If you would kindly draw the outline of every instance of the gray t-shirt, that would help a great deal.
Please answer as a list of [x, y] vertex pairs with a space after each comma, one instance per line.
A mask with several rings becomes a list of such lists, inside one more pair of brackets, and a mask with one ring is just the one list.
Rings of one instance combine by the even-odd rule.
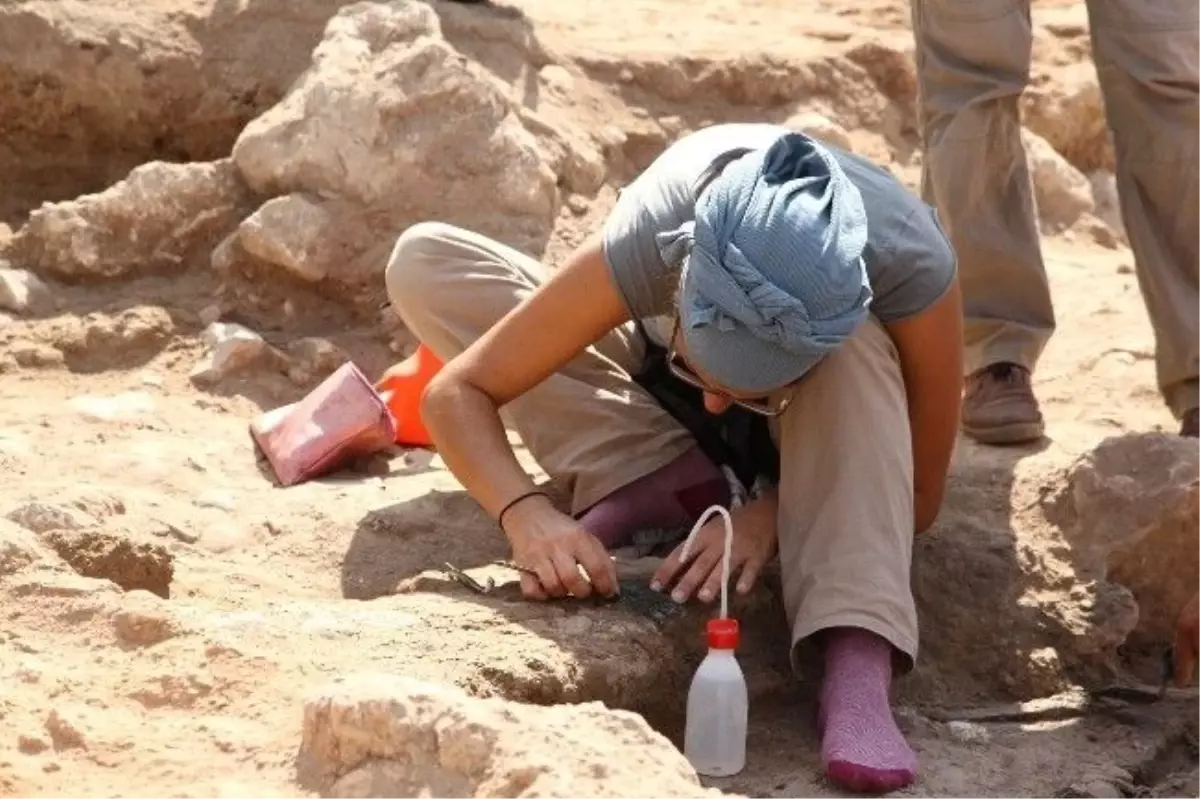
[[[695, 187], [712, 163], [726, 153], [743, 148], [759, 149], [768, 146], [788, 128], [770, 124], [738, 123], [710, 126], [681, 138], [658, 157], [649, 168], [623, 190], [604, 227], [602, 237], [606, 262], [633, 318], [659, 321], [650, 328], [661, 333], [666, 316], [672, 311], [678, 284], [678, 272], [665, 265], [654, 237], [694, 219]], [[949, 287], [957, 270], [955, 255], [937, 220], [934, 211], [884, 169], [856, 155], [826, 144], [862, 197], [868, 222], [868, 236], [863, 258], [874, 296], [870, 311], [884, 324], [920, 313], [940, 298]]]

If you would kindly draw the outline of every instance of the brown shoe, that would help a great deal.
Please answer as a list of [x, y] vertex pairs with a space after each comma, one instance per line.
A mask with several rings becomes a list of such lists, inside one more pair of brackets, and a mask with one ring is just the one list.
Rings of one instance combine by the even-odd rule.
[[962, 412], [962, 429], [967, 435], [981, 443], [995, 445], [1005, 445], [1025, 443], [1037, 440], [1042, 437], [1044, 429], [1043, 418], [1032, 390], [1030, 370], [1016, 364], [1004, 362], [991, 365], [967, 377]]
[[1192, 408], [1183, 415], [1181, 422], [1180, 435], [1186, 437], [1191, 437], [1196, 438], [1200, 437], [1200, 408]]

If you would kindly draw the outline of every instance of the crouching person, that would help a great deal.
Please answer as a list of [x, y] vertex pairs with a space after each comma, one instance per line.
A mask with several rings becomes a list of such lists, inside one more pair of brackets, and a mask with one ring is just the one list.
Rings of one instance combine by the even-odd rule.
[[[765, 563], [779, 555], [795, 665], [811, 656], [821, 673], [820, 718], [824, 764], [830, 777], [852, 789], [887, 791], [915, 780], [916, 759], [897, 728], [888, 701], [893, 668], [909, 669], [918, 651], [917, 619], [909, 581], [913, 536], [934, 522], [957, 430], [961, 389], [961, 310], [954, 255], [931, 209], [873, 163], [775, 125], [735, 124], [705, 128], [676, 142], [624, 191], [602, 228], [551, 274], [534, 259], [485, 237], [444, 224], [420, 223], [401, 234], [386, 272], [389, 297], [409, 328], [447, 364], [424, 393], [424, 420], [447, 466], [504, 529], [528, 599], [616, 593], [616, 572], [606, 550], [624, 545], [641, 529], [686, 529], [708, 506], [731, 501], [723, 464], [745, 481], [766, 475], [768, 487], [734, 511], [733, 589], [749, 592]], [[712, 601], [719, 592], [724, 527], [718, 517], [701, 531], [687, 563], [674, 550], [651, 584], [679, 601]], [[559, 511], [521, 469], [504, 433], [513, 426], [546, 472], [571, 486], [571, 512]]]

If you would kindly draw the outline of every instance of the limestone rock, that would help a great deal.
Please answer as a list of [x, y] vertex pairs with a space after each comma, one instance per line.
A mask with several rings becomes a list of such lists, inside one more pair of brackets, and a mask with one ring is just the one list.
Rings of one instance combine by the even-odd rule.
[[397, 234], [413, 223], [432, 219], [461, 225], [537, 251], [547, 240], [557, 208], [556, 175], [503, 89], [484, 69], [458, 52], [442, 36], [436, 14], [423, 2], [350, 4], [333, 17], [307, 71], [280, 103], [247, 126], [234, 146], [232, 158], [254, 191], [273, 198], [242, 224], [237, 233], [238, 247], [223, 245], [226, 257], [240, 251], [310, 280], [324, 278], [354, 291], [366, 286], [379, 292], [381, 273]]
[[77, 3], [0, 3], [0, 113], [5, 147], [0, 149], [0, 182], [8, 187], [34, 182], [60, 197], [72, 197], [107, 186], [139, 164], [154, 160], [205, 161], [224, 158], [244, 125], [279, 100], [304, 69], [329, 17], [349, 0], [296, 0], [282, 4], [243, 3], [145, 4]]
[[54, 321], [60, 324], [54, 344], [67, 355], [81, 363], [88, 372], [106, 368], [120, 368], [132, 362], [143, 361], [161, 349], [177, 330], [169, 311], [162, 307], [147, 305], [128, 308], [113, 314], [94, 312], [83, 317], [65, 316]]
[[875, 82], [880, 91], [889, 99], [896, 104], [898, 109], [905, 114], [905, 125], [915, 122], [915, 112], [918, 90], [913, 49], [909, 47], [902, 50], [880, 41], [868, 39], [846, 51], [846, 58], [866, 71]]
[[1078, 169], [1086, 173], [1099, 169], [1113, 171], [1115, 159], [1111, 137], [1107, 124], [1103, 102], [1093, 64], [1089, 62], [1079, 62], [1073, 69], [1056, 72], [1055, 80], [1028, 89], [1022, 97], [1022, 120], [1031, 131], [1047, 140], [1053, 148]]
[[246, 327], [235, 323], [214, 322], [205, 329], [202, 337], [208, 349], [205, 359], [194, 368], [190, 374], [191, 380], [200, 385], [214, 385], [233, 373], [254, 367], [261, 367], [277, 361], [281, 356], [260, 335]]
[[247, 253], [268, 264], [280, 267], [306, 281], [318, 281], [326, 277], [329, 266], [337, 262], [337, 253], [324, 252], [336, 238], [336, 216], [319, 198], [300, 192], [268, 200], [239, 226], [240, 244]]
[[9, 244], [8, 251], [15, 260], [39, 272], [67, 279], [110, 279], [146, 272], [176, 272], [185, 268], [191, 260], [211, 250], [214, 244], [235, 226], [248, 209], [249, 195], [230, 159], [213, 162], [181, 164], [154, 162], [135, 168], [126, 178], [104, 191], [66, 202], [45, 204], [33, 213]]
[[155, 542], [141, 540], [126, 531], [95, 529], [77, 530], [57, 529], [46, 532], [42, 537], [72, 569], [84, 577], [107, 580], [128, 591], [141, 589], [164, 598], [169, 598], [169, 589], [174, 573], [173, 558], [165, 546]]
[[128, 644], [143, 646], [156, 644], [175, 636], [181, 631], [181, 626], [171, 613], [168, 604], [159, 597], [145, 590], [131, 590], [123, 596], [122, 607], [113, 613], [112, 620], [114, 631], [119, 639]]
[[0, 261], [0, 309], [22, 314], [29, 312], [39, 313], [49, 308], [51, 304], [51, 298], [48, 286], [34, 274], [25, 270], [6, 268], [7, 261]]
[[44, 724], [46, 730], [49, 735], [56, 750], [62, 750], [78, 748], [86, 749], [86, 739], [84, 733], [77, 724], [56, 709], [51, 709]]
[[1102, 221], [1120, 238], [1126, 238], [1124, 223], [1121, 213], [1115, 175], [1111, 171], [1097, 170], [1088, 175], [1088, 179], [1091, 186], [1095, 215]]
[[23, 504], [7, 513], [8, 519], [35, 533], [44, 533], [54, 530], [79, 530], [97, 525], [96, 520], [83, 511], [69, 506], [35, 501]]
[[41, 542], [33, 532], [17, 524], [0, 518], [0, 578], [7, 577], [37, 562], [56, 558]]
[[301, 758], [317, 777], [325, 780], [334, 795], [364, 797], [402, 795], [467, 796], [715, 796], [719, 793], [703, 789], [683, 755], [639, 716], [595, 703], [541, 707], [493, 699], [473, 699], [458, 689], [390, 674], [359, 673], [335, 682], [305, 705]]
[[1049, 142], [1034, 133], [1023, 131], [1022, 138], [1034, 187], [1039, 216], [1044, 228], [1054, 232], [1071, 227], [1084, 213], [1094, 210], [1091, 187], [1086, 177], [1055, 150]]
[[1104, 559], [1090, 556], [1092, 545], [1079, 531], [1073, 513], [1065, 513], [1070, 498], [1068, 462], [1032, 462], [1025, 470], [1015, 471], [1009, 454], [982, 447], [960, 450], [948, 479], [946, 498], [936, 526], [915, 541], [912, 579], [920, 626], [921, 649], [916, 670], [897, 685], [901, 700], [920, 704], [967, 705], [1003, 697], [1023, 701], [1062, 692], [1074, 685], [1097, 687], [1111, 681], [1119, 652], [1139, 622], [1138, 604], [1130, 589], [1107, 578]]
[[326, 339], [318, 337], [306, 337], [290, 341], [286, 347], [286, 353], [293, 361], [293, 365], [289, 371], [289, 376], [298, 384], [302, 385], [327, 376], [350, 360], [349, 353]]
[[1063, 492], [1052, 500], [1070, 528], [1076, 557], [1081, 563], [1092, 564], [1111, 582], [1129, 589], [1139, 608], [1137, 627], [1130, 633], [1129, 644], [1161, 644], [1171, 641], [1178, 614], [1195, 593], [1200, 574], [1198, 503], [1200, 455], [1193, 441], [1169, 434], [1128, 434], [1108, 439], [1074, 464]]
[[951, 721], [946, 723], [946, 730], [951, 738], [962, 743], [973, 744], [986, 744], [990, 742], [991, 736], [987, 728], [980, 724], [964, 721]]
[[852, 152], [853, 144], [847, 131], [824, 115], [810, 111], [805, 111], [791, 117], [784, 124], [789, 128], [803, 132], [821, 141]]

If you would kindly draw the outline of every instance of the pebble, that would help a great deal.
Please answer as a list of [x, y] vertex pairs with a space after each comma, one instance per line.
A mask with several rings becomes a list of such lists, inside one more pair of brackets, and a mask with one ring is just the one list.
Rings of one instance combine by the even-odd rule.
[[61, 366], [65, 363], [65, 357], [61, 351], [51, 345], [39, 342], [24, 341], [15, 343], [9, 347], [9, 353], [19, 366], [27, 368], [49, 368]]
[[587, 198], [581, 196], [576, 194], [568, 195], [566, 203], [570, 211], [577, 216], [581, 216], [587, 213], [590, 208]]
[[185, 543], [196, 543], [200, 536], [192, 531], [179, 527], [179, 525], [168, 522], [164, 522], [162, 518], [155, 518], [155, 523], [150, 529], [150, 533], [164, 539], [171, 537], [177, 541], [181, 541]]
[[946, 724], [946, 728], [952, 738], [962, 743], [977, 744], [987, 744], [991, 738], [990, 732], [980, 724], [962, 721], [951, 721]]
[[84, 736], [77, 726], [62, 716], [56, 709], [52, 709], [48, 715], [45, 724], [45, 729], [49, 733], [55, 749], [86, 748], [86, 742]]
[[189, 376], [193, 382], [201, 384], [213, 384], [233, 373], [262, 361], [274, 351], [259, 334], [242, 325], [234, 323], [213, 322], [205, 330], [202, 337], [208, 347], [208, 351], [203, 361], [194, 368]]
[[298, 384], [305, 384], [317, 378], [324, 378], [350, 360], [350, 356], [342, 349], [327, 339], [316, 337], [305, 337], [290, 342], [286, 347], [287, 354], [295, 361], [289, 372], [289, 377]]
[[50, 302], [50, 291], [48, 286], [34, 274], [25, 270], [7, 268], [7, 262], [0, 260], [0, 309], [14, 312], [20, 314], [29, 311], [37, 312], [47, 308]]
[[202, 309], [199, 314], [199, 319], [201, 323], [207, 327], [219, 321], [223, 313], [221, 306], [217, 304], [211, 304]]
[[171, 614], [167, 602], [147, 591], [135, 590], [126, 593], [123, 597], [123, 607], [112, 614], [111, 618], [114, 630], [118, 638], [127, 643], [141, 646], [154, 645], [177, 635], [181, 630], [179, 623]]
[[45, 740], [39, 737], [21, 734], [18, 738], [18, 748], [22, 753], [32, 755], [39, 754], [47, 749], [49, 745]]
[[541, 68], [538, 73], [543, 82], [549, 87], [565, 93], [569, 93], [574, 88], [575, 80], [569, 71], [563, 66], [556, 64], [550, 64]]
[[1105, 780], [1091, 780], [1072, 787], [1074, 794], [1092, 799], [1122, 799], [1126, 794], [1116, 785]]

